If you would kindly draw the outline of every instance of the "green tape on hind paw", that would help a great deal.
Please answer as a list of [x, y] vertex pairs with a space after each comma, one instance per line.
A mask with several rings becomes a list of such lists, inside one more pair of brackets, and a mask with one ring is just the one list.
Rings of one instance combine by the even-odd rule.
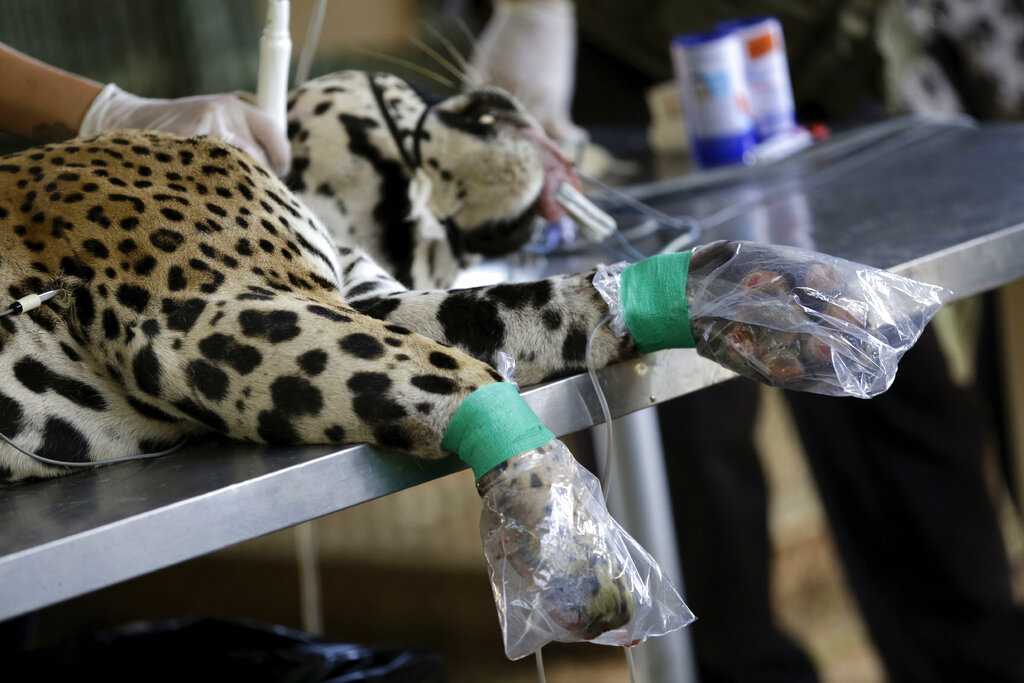
[[497, 382], [478, 389], [465, 398], [453, 417], [442, 439], [441, 448], [455, 453], [471, 467], [477, 480], [493, 468], [515, 455], [543, 446], [556, 437], [548, 430], [511, 384], [504, 382]]
[[686, 287], [691, 251], [678, 253], [657, 255], [626, 267], [621, 274], [621, 299], [626, 325], [641, 352], [646, 353], [671, 348], [693, 348], [695, 343], [690, 326], [689, 312], [686, 297]]

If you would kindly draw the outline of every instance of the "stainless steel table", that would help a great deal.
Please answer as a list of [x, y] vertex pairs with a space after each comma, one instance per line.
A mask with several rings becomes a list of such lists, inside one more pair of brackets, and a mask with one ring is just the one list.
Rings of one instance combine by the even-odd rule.
[[[962, 298], [1024, 277], [1024, 126], [1006, 124], [974, 128], [961, 122], [903, 119], [847, 133], [789, 160], [762, 168], [710, 173], [631, 189], [631, 193], [672, 214], [705, 218], [702, 239], [739, 238], [805, 246], [949, 287]], [[427, 462], [365, 446], [280, 448], [214, 443], [160, 459], [124, 464], [74, 474], [64, 478], [0, 488], [0, 621], [200, 555], [449, 474], [462, 467], [455, 459]], [[615, 417], [706, 387], [732, 375], [689, 351], [664, 351], [604, 369], [601, 375]], [[587, 376], [571, 377], [527, 390], [524, 398], [552, 430], [560, 435], [597, 424], [602, 418]], [[558, 260], [556, 270], [584, 269], [602, 255], [583, 251]], [[650, 253], [666, 242], [661, 234], [636, 239], [636, 246]]]

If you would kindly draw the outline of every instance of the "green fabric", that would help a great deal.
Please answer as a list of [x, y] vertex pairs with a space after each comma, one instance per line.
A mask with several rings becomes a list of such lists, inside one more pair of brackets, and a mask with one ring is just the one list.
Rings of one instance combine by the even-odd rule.
[[453, 452], [471, 467], [477, 480], [493, 468], [513, 456], [545, 445], [556, 437], [540, 421], [511, 384], [504, 382], [497, 382], [478, 389], [465, 398], [453, 417], [441, 443], [442, 449]]
[[691, 251], [679, 253], [657, 255], [626, 267], [621, 274], [621, 298], [626, 324], [641, 352], [646, 353], [671, 348], [691, 348], [696, 345], [690, 328], [689, 313], [686, 298], [686, 287]]

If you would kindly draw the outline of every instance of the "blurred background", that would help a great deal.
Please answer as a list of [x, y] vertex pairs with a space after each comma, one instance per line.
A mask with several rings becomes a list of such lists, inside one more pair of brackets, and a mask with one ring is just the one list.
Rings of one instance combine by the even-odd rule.
[[[535, 681], [533, 660], [506, 661], [478, 537], [479, 503], [470, 473], [464, 472], [309, 523], [321, 556], [324, 631], [338, 641], [403, 643], [440, 651], [451, 681]], [[257, 46], [265, 10], [263, 0], [145, 0], [94, 2], [79, 0], [0, 0], [0, 40], [37, 58], [141, 95], [169, 97], [255, 88]], [[885, 679], [849, 593], [784, 400], [766, 387], [756, 426], [756, 443], [768, 476], [774, 564], [772, 592], [782, 624], [809, 652], [826, 682], [871, 683]], [[43, 610], [31, 624], [31, 638], [37, 646], [138, 619], [160, 619], [195, 614], [243, 617], [300, 628], [300, 577], [295, 558], [296, 530], [287, 530]], [[489, 10], [487, 3], [434, 0], [335, 0], [329, 3], [312, 72], [313, 76], [344, 68], [389, 70], [440, 93], [457, 91], [457, 78], [411, 38], [444, 55], [448, 44], [467, 57]], [[666, 44], [650, 44], [652, 54], [660, 50], [665, 59], [642, 54], [628, 60], [581, 16], [574, 120], [615, 156], [631, 160], [629, 181], [685, 166], [685, 159], [653, 155], [648, 144], [651, 100], [671, 107], [674, 98], [650, 100], [650, 87], [672, 79]], [[834, 15], [815, 39], [788, 41], [799, 118], [844, 126], [889, 114], [876, 39], [862, 21], [871, 2], [824, 3]], [[623, 655], [616, 649], [578, 644], [545, 650], [550, 681], [627, 681]], [[1024, 597], [1024, 533], [996, 464], [997, 443], [989, 455], [992, 487], [1014, 569], [1018, 601]], [[1001, 334], [1009, 345], [1024, 336], [1024, 289], [1019, 282], [1001, 293], [993, 303], [1003, 312]], [[1024, 444], [1024, 362], [1011, 352], [1005, 379], [1017, 445]], [[293, 58], [300, 52], [314, 0], [292, 0]], [[817, 58], [836, 36], [845, 41], [840, 65]], [[970, 349], [952, 350], [954, 361], [968, 368]], [[0, 150], [16, 149], [25, 143], [9, 138], [0, 141]], [[700, 16], [682, 30], [702, 29]], [[828, 87], [840, 67], [845, 77]]]

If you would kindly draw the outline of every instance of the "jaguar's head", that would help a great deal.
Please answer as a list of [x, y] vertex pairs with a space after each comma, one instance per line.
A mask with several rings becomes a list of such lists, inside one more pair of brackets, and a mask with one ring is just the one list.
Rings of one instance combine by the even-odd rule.
[[420, 162], [433, 180], [432, 209], [454, 228], [464, 250], [487, 255], [503, 254], [515, 250], [529, 239], [534, 219], [539, 212], [547, 219], [557, 218], [558, 210], [551, 199], [555, 187], [563, 180], [577, 181], [571, 167], [535, 121], [511, 95], [497, 88], [485, 88], [450, 97], [434, 106], [424, 120], [419, 144]]

